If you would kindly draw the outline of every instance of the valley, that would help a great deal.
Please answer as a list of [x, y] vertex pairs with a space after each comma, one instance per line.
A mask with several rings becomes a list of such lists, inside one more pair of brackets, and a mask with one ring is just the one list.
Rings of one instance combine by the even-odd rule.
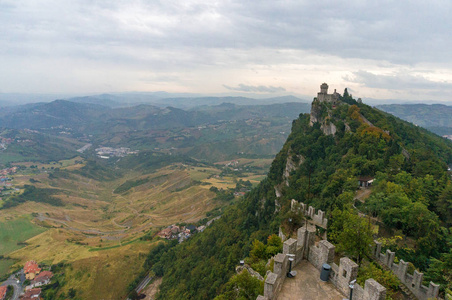
[[[105, 109], [92, 104], [77, 104], [58, 101], [22, 111], [15, 109], [13, 114], [24, 114], [32, 121], [26, 125], [16, 122], [1, 132], [3, 147], [0, 151], [0, 162], [4, 173], [0, 204], [0, 224], [2, 231], [0, 253], [0, 276], [6, 276], [32, 259], [44, 267], [51, 266], [59, 283], [44, 290], [44, 297], [61, 299], [69, 294], [78, 299], [124, 299], [145, 276], [163, 275], [159, 265], [162, 253], [179, 242], [190, 245], [192, 239], [200, 240], [199, 233], [184, 233], [182, 238], [176, 235], [180, 228], [202, 228], [207, 230], [207, 237], [215, 233], [228, 239], [228, 233], [222, 231], [224, 214], [239, 207], [254, 193], [276, 178], [267, 176], [268, 169], [277, 168], [281, 158], [273, 157], [281, 147], [287, 156], [290, 152], [283, 147], [291, 129], [297, 129], [306, 105], [302, 103], [250, 107], [227, 104], [194, 108], [186, 111], [178, 109], [147, 106]], [[353, 116], [346, 120], [354, 130], [368, 124], [360, 133], [374, 143], [375, 134], [385, 134], [379, 127], [389, 128], [370, 112], [365, 118]], [[332, 191], [337, 188], [328, 184], [325, 189], [317, 179], [311, 182], [316, 193], [323, 189], [322, 195], [309, 200], [316, 206], [328, 210], [331, 201], [348, 201], [349, 196], [340, 196], [335, 200]], [[281, 186], [277, 186], [266, 196], [285, 191], [305, 199], [313, 197], [306, 188], [298, 190], [297, 185], [307, 185], [306, 175], [294, 184], [289, 177], [294, 167], [286, 167], [283, 177], [287, 186], [280, 192]], [[360, 153], [368, 155], [370, 163], [365, 164], [360, 160], [354, 161], [356, 174], [373, 174], [380, 169], [377, 162], [382, 162], [363, 148]], [[65, 118], [52, 117], [51, 123], [43, 122], [41, 114], [59, 116], [59, 112], [76, 108], [75, 114]], [[352, 114], [344, 104], [330, 113], [332, 118]], [[369, 189], [364, 198], [357, 201], [355, 208], [359, 209], [374, 199]], [[351, 187], [351, 179], [343, 174], [332, 173], [341, 183]], [[389, 238], [393, 235], [391, 228], [381, 223], [382, 232]], [[330, 139], [319, 136], [310, 143], [331, 143]], [[315, 118], [320, 118], [325, 112], [313, 110]], [[175, 234], [167, 234], [170, 225], [174, 225]], [[449, 152], [441, 150], [444, 159], [448, 159]], [[163, 291], [169, 289], [164, 278]], [[344, 128], [337, 135], [346, 136]], [[385, 143], [390, 139], [389, 135], [384, 135]], [[399, 158], [391, 164], [400, 165]], [[414, 146], [406, 144], [409, 152]], [[256, 235], [265, 235], [266, 229]], [[380, 148], [378, 156], [385, 152]], [[326, 172], [334, 172], [328, 166]], [[374, 222], [382, 221], [373, 217]]]
[[[0, 152], [0, 163], [17, 171], [5, 177], [9, 185], [2, 193], [0, 203], [0, 225], [4, 227], [0, 252], [0, 277], [34, 259], [42, 265], [60, 266], [59, 287], [45, 293], [63, 295], [69, 293], [71, 289], [77, 290], [77, 297], [87, 299], [103, 297], [110, 299], [121, 299], [128, 293], [130, 284], [144, 272], [143, 265], [150, 250], [159, 243], [158, 232], [170, 224], [190, 224], [201, 225], [221, 214], [224, 208], [233, 203], [263, 179], [272, 161], [271, 155], [283, 140], [290, 127], [289, 119], [269, 116], [265, 118], [214, 122], [211, 126], [205, 121], [193, 127], [176, 127], [137, 131], [132, 129], [116, 132], [117, 128], [101, 134], [81, 134], [73, 131], [74, 125], [60, 126], [6, 129], [1, 133], [6, 145]], [[117, 156], [112, 152], [103, 155], [99, 149], [102, 145], [113, 147], [129, 147], [135, 151]], [[241, 108], [232, 107], [241, 114]]]

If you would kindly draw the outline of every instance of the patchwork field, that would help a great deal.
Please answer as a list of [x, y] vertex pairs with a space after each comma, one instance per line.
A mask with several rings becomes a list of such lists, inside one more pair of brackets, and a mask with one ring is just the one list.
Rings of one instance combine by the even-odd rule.
[[[219, 200], [213, 200], [217, 194], [209, 189], [213, 186], [222, 189], [234, 188], [238, 179], [249, 180], [254, 184], [263, 176], [252, 172], [244, 173], [239, 179], [236, 175], [221, 176], [224, 168], [220, 166], [193, 166], [177, 163], [162, 168], [151, 174], [145, 174], [129, 169], [117, 179], [97, 180], [77, 170], [83, 166], [78, 158], [62, 162], [38, 165], [38, 169], [47, 169], [58, 166], [62, 171], [36, 172], [36, 174], [26, 172], [32, 164], [28, 165], [24, 172], [17, 173], [14, 177], [15, 184], [20, 187], [25, 184], [56, 191], [52, 196], [61, 200], [64, 206], [51, 206], [45, 203], [30, 201], [6, 210], [0, 210], [0, 253], [14, 260], [16, 266], [23, 265], [26, 261], [31, 259], [47, 264], [67, 263], [71, 266], [65, 269], [67, 283], [62, 289], [67, 292], [70, 287], [77, 289], [77, 296], [86, 299], [123, 299], [128, 285], [140, 271], [147, 253], [155, 244], [157, 240], [145, 241], [139, 238], [151, 236], [168, 225], [178, 223], [195, 223], [206, 217], [206, 213], [228, 204]], [[12, 260], [0, 260], [0, 275], [6, 273], [12, 265]], [[261, 166], [267, 163], [253, 160], [244, 160], [244, 164]], [[16, 244], [25, 240], [27, 244]]]

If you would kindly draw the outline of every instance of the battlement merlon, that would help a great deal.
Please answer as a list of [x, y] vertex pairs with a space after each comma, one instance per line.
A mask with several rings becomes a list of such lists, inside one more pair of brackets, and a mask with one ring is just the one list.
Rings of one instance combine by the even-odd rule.
[[327, 230], [328, 220], [325, 216], [325, 212], [321, 210], [317, 210], [317, 214], [315, 208], [311, 206], [307, 207], [307, 205], [301, 202], [299, 202], [292, 198], [291, 203], [291, 210], [294, 211], [299, 211], [305, 216], [310, 218], [314, 224]]
[[408, 262], [400, 260], [399, 264], [394, 263], [395, 259], [395, 252], [393, 252], [388, 249], [385, 254], [381, 253], [382, 246], [381, 243], [375, 240], [374, 243], [375, 245], [373, 249], [374, 250], [373, 254], [378, 262], [388, 267], [400, 280], [419, 300], [436, 299], [438, 296], [439, 290], [439, 286], [431, 281], [428, 287], [422, 285], [423, 273], [416, 270], [414, 271], [413, 276], [407, 272], [408, 268]]

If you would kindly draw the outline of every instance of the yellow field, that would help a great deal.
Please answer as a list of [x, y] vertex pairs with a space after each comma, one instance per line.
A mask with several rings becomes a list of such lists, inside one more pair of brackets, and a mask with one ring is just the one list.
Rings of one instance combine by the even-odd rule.
[[126, 295], [125, 293], [127, 286], [141, 270], [142, 266], [147, 254], [156, 242], [142, 242], [138, 241], [121, 247], [99, 251], [89, 251], [90, 247], [80, 245], [67, 241], [80, 239], [80, 236], [63, 229], [51, 229], [29, 240], [30, 245], [11, 254], [10, 257], [18, 259], [22, 262], [29, 260], [31, 257], [39, 262], [44, 262], [50, 264], [55, 264], [61, 262], [71, 262], [71, 267], [65, 269], [66, 284], [62, 291], [67, 292], [71, 287], [76, 289], [78, 297], [82, 299], [123, 299]]
[[[35, 175], [15, 175], [14, 181], [17, 185], [31, 184], [30, 178], [40, 181], [33, 183], [36, 187], [62, 190], [56, 196], [66, 204], [60, 208], [41, 203], [28, 202], [6, 210], [0, 210], [0, 222], [26, 216], [34, 216], [31, 222], [50, 229], [28, 240], [28, 245], [6, 255], [17, 260], [16, 266], [22, 264], [31, 259], [49, 264], [64, 262], [69, 263], [73, 266], [66, 271], [68, 283], [64, 288], [74, 287], [78, 292], [77, 297], [85, 299], [123, 299], [127, 285], [139, 271], [153, 243], [140, 241], [140, 237], [150, 232], [155, 232], [165, 226], [176, 223], [194, 223], [205, 217], [205, 213], [225, 204], [214, 200], [216, 194], [208, 189], [212, 186], [225, 189], [235, 187], [236, 178], [231, 177], [217, 178], [222, 170], [212, 167], [195, 167], [178, 164], [163, 168], [152, 174], [145, 175], [131, 171], [121, 179], [107, 182], [101, 182], [71, 173], [69, 178], [49, 179], [46, 173]], [[140, 179], [146, 179], [143, 184], [134, 186], [120, 194], [113, 193], [115, 189], [127, 181], [136, 181]], [[75, 158], [58, 165], [69, 170], [80, 165], [75, 163]], [[254, 183], [259, 181], [261, 175], [250, 174], [246, 179]], [[48, 165], [38, 165], [47, 169]], [[253, 163], [247, 160], [243, 163]]]
[[214, 186], [218, 188], [218, 189], [222, 189], [235, 188], [236, 184], [235, 182], [234, 184], [234, 179], [231, 177], [213, 178], [206, 179], [202, 181], [205, 182], [211, 184], [209, 185], [202, 186], [206, 189], [208, 189], [212, 186]]
[[[236, 166], [242, 167], [247, 165], [251, 166], [267, 168], [270, 166], [273, 161], [273, 159], [254, 159], [242, 158], [238, 158], [240, 159], [236, 159], [233, 161], [238, 161], [238, 165]], [[223, 161], [215, 163], [215, 164], [220, 165], [225, 165], [232, 161], [228, 160], [230, 161]]]
[[[28, 168], [33, 165], [40, 169], [44, 168], [45, 169], [58, 168], [63, 169], [67, 168], [70, 169], [75, 167], [79, 168], [84, 165], [83, 164], [84, 160], [82, 157], [78, 156], [72, 159], [56, 161], [44, 164], [45, 163], [33, 162], [28, 162], [12, 163], [12, 165], [20, 166], [18, 165], [20, 165], [28, 167]], [[78, 163], [78, 164], [75, 162], [82, 162], [82, 164]]]

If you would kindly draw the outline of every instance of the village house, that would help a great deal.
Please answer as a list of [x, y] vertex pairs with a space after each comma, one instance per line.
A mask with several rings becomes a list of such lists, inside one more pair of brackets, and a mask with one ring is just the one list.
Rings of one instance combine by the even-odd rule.
[[38, 287], [49, 284], [50, 283], [50, 279], [53, 277], [53, 273], [50, 271], [43, 271], [35, 277], [36, 278], [32, 280], [30, 285], [26, 287], [26, 290], [32, 289], [33, 288]]
[[13, 168], [8, 168], [0, 170], [0, 174], [5, 176], [8, 175], [13, 174], [17, 172], [17, 167], [11, 167]]
[[25, 293], [22, 297], [21, 300], [38, 300], [40, 299], [41, 289], [39, 288], [35, 288], [27, 291]]
[[374, 180], [374, 178], [369, 176], [361, 176], [363, 177], [359, 177], [358, 180], [359, 187], [370, 187], [372, 184]]
[[1, 286], [0, 289], [0, 300], [4, 300], [7, 292], [7, 286]]
[[171, 228], [169, 227], [167, 228], [166, 228], [162, 230], [158, 233], [158, 236], [162, 238], [171, 239], [173, 234]]
[[40, 273], [41, 269], [36, 262], [37, 261], [30, 261], [26, 262], [23, 269], [26, 277], [26, 279], [32, 280]]
[[174, 224], [171, 228], [171, 230], [172, 234], [176, 234], [180, 232], [180, 227], [175, 225]]

